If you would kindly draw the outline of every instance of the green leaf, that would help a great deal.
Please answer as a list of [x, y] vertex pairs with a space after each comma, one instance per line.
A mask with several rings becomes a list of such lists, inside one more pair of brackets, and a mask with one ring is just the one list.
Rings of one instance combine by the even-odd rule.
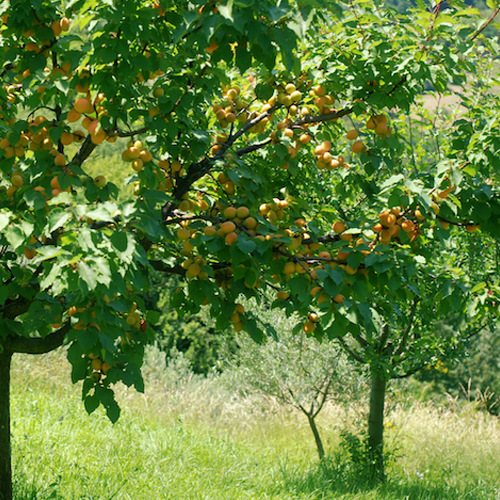
[[233, 0], [229, 0], [226, 5], [218, 5], [218, 11], [222, 17], [223, 17], [231, 21], [235, 21], [234, 20], [232, 13], [233, 5]]
[[6, 214], [0, 214], [0, 231], [2, 231], [8, 226], [10, 219], [8, 215]]
[[89, 267], [85, 261], [80, 261], [78, 265], [78, 271], [80, 276], [87, 285], [89, 290], [93, 290], [97, 284], [96, 273]]
[[347, 263], [351, 268], [356, 269], [358, 268], [361, 263], [364, 259], [364, 255], [360, 252], [353, 251], [348, 254], [348, 255], [346, 259]]
[[274, 90], [272, 86], [267, 83], [263, 82], [263, 83], [258, 84], [255, 89], [255, 93], [258, 99], [265, 100], [267, 100], [271, 98], [274, 93]]
[[64, 254], [68, 254], [69, 253], [59, 247], [46, 245], [39, 248], [37, 248], [37, 253], [36, 262], [40, 262], [52, 259]]
[[127, 250], [128, 242], [128, 234], [121, 231], [115, 231], [111, 236], [110, 240], [111, 240], [112, 245], [120, 252], [124, 252]]
[[471, 293], [475, 293], [479, 291], [484, 289], [487, 285], [487, 283], [485, 282], [481, 282], [477, 284], [472, 288]]
[[252, 63], [252, 58], [251, 54], [243, 44], [238, 44], [236, 48], [236, 64], [241, 73], [244, 73], [247, 69], [251, 67]]
[[95, 329], [82, 329], [77, 331], [76, 337], [82, 348], [85, 353], [90, 353], [95, 346], [98, 340], [98, 336]]
[[51, 211], [48, 218], [48, 231], [51, 233], [60, 228], [69, 221], [72, 217], [72, 213], [67, 211], [66, 212], [56, 211]]
[[246, 254], [249, 254], [256, 249], [257, 245], [253, 240], [249, 239], [243, 237], [241, 234], [236, 242], [236, 244], [241, 251]]
[[26, 240], [26, 236], [21, 230], [18, 226], [8, 226], [4, 234], [8, 242], [14, 250], [18, 248], [23, 244], [24, 244]]
[[99, 407], [100, 403], [98, 399], [95, 395], [86, 395], [84, 399], [84, 407], [88, 414], [90, 414], [96, 410]]

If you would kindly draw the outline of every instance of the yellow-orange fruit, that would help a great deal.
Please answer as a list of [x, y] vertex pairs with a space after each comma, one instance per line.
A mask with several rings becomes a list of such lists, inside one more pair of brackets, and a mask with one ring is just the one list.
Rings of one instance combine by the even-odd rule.
[[177, 231], [177, 235], [178, 239], [182, 240], [186, 240], [190, 238], [191, 236], [191, 232], [190, 230], [185, 228], [182, 228]]
[[343, 302], [345, 298], [342, 294], [338, 294], [334, 297], [333, 301], [339, 304]]
[[288, 292], [284, 291], [278, 291], [276, 295], [277, 299], [283, 301], [288, 299], [289, 297], [289, 296]]
[[73, 141], [73, 134], [68, 132], [63, 132], [60, 139], [61, 143], [66, 146], [71, 144]]
[[231, 221], [227, 221], [223, 223], [222, 223], [220, 227], [222, 230], [223, 231], [227, 234], [235, 231], [236, 227], [236, 225]]
[[30, 260], [34, 258], [36, 254], [36, 249], [34, 248], [30, 248], [27, 246], [26, 245], [23, 252], [26, 258]]
[[201, 271], [202, 270], [200, 265], [197, 263], [193, 263], [188, 267], [186, 275], [189, 277], [195, 277], [199, 275]]
[[68, 18], [64, 17], [60, 20], [61, 31], [67, 32], [68, 31], [70, 26], [70, 22]]
[[81, 115], [81, 113], [75, 109], [72, 109], [68, 112], [67, 117], [68, 122], [72, 123], [77, 121], [80, 119]]
[[365, 146], [363, 142], [361, 141], [356, 141], [353, 145], [352, 143], [351, 149], [353, 153], [361, 153], [365, 150]]
[[314, 323], [311, 321], [306, 321], [308, 322], [304, 323], [303, 328], [304, 332], [308, 333], [312, 333], [315, 331], [316, 327], [315, 323]]
[[338, 221], [337, 221], [332, 226], [335, 233], [339, 234], [345, 231], [346, 228], [344, 224]]
[[19, 174], [13, 174], [11, 178], [11, 182], [13, 186], [17, 187], [21, 187], [24, 183], [23, 177]]
[[59, 167], [64, 167], [66, 164], [66, 159], [64, 155], [65, 154], [60, 153], [56, 155], [54, 159], [54, 164]]
[[238, 237], [237, 233], [233, 231], [229, 233], [228, 233], [225, 238], [225, 243], [229, 246], [230, 246], [237, 241]]
[[315, 323], [319, 322], [319, 317], [317, 313], [313, 312], [312, 312], [308, 314], [308, 319], [313, 322]]
[[235, 218], [237, 213], [237, 209], [234, 207], [229, 207], [224, 210], [223, 214], [225, 218], [231, 219]]
[[87, 98], [79, 98], [75, 101], [74, 108], [74, 109], [80, 113], [89, 113], [93, 111], [92, 104]]
[[215, 227], [216, 226], [206, 226], [204, 229], [204, 234], [209, 236], [213, 236], [215, 235], [217, 231]]
[[358, 138], [359, 134], [357, 130], [353, 129], [351, 130], [349, 130], [346, 135], [346, 139], [350, 140], [354, 140]]
[[408, 220], [404, 220], [401, 224], [401, 229], [402, 227], [403, 231], [407, 232], [407, 233], [413, 230], [414, 230], [415, 225], [413, 222], [413, 221]]

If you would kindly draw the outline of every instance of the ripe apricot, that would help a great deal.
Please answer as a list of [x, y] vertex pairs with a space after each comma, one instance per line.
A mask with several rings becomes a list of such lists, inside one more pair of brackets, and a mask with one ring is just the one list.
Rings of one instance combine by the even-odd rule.
[[[236, 217], [237, 213], [237, 209], [234, 207], [229, 207], [224, 210], [223, 214], [225, 218], [232, 219]], [[234, 229], [235, 228], [231, 229], [234, 230]]]
[[363, 142], [361, 141], [356, 141], [351, 147], [352, 152], [358, 154], [358, 153], [362, 153], [365, 149], [365, 146]]
[[247, 217], [244, 221], [243, 223], [245, 227], [249, 230], [251, 230], [256, 229], [256, 228], [258, 224], [257, 220], [253, 217]]
[[344, 300], [345, 299], [344, 295], [340, 294], [338, 294], [334, 297], [333, 301], [339, 304], [341, 304]]
[[62, 27], [61, 26], [60, 21], [53, 21], [51, 24], [51, 28], [55, 37], [59, 36], [60, 35], [62, 31]]
[[236, 225], [231, 221], [227, 221], [223, 223], [222, 223], [220, 227], [222, 231], [223, 231], [227, 234], [235, 231], [236, 227]]
[[11, 182], [13, 186], [17, 187], [21, 187], [24, 183], [23, 177], [19, 174], [13, 174], [11, 178]]
[[72, 123], [77, 121], [80, 119], [81, 115], [81, 113], [75, 109], [72, 109], [68, 112], [67, 117], [68, 122]]
[[315, 331], [316, 327], [315, 323], [311, 322], [313, 321], [308, 321], [303, 325], [303, 329], [305, 333], [312, 333]]
[[181, 240], [188, 240], [191, 236], [191, 231], [188, 229], [186, 228], [182, 228], [178, 230], [176, 234], [178, 239]]
[[91, 102], [86, 98], [80, 98], [76, 100], [74, 105], [74, 109], [80, 113], [91, 113], [93, 110]]
[[67, 32], [68, 31], [70, 26], [70, 22], [68, 18], [67, 17], [63, 17], [60, 21], [61, 30], [65, 32]]
[[195, 277], [199, 275], [201, 271], [201, 266], [197, 263], [193, 263], [188, 267], [186, 275], [188, 277]]
[[230, 246], [237, 241], [238, 237], [237, 233], [234, 231], [232, 231], [227, 234], [225, 238], [225, 243], [229, 246]]
[[346, 135], [346, 139], [351, 140], [355, 140], [359, 135], [358, 131], [354, 129], [353, 129], [349, 131], [348, 131]]
[[335, 233], [339, 234], [345, 231], [346, 227], [345, 226], [342, 222], [337, 221], [332, 226]]
[[71, 144], [73, 141], [73, 134], [68, 132], [63, 132], [60, 139], [61, 143], [62, 144], [66, 146]]
[[30, 248], [27, 246], [26, 246], [23, 251], [24, 254], [26, 258], [30, 260], [34, 258], [36, 254], [36, 249], [34, 248]]

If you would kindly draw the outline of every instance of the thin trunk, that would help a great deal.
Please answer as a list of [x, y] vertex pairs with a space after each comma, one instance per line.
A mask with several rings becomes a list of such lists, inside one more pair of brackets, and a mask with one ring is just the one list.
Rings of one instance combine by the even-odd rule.
[[371, 472], [374, 480], [383, 482], [385, 478], [383, 444], [384, 415], [386, 384], [386, 379], [378, 374], [372, 371], [371, 382], [370, 405], [368, 432], [368, 448]]
[[0, 500], [12, 500], [12, 480], [11, 457], [10, 434], [10, 370], [12, 354], [5, 351], [0, 354]]
[[315, 418], [309, 415], [308, 414], [308, 419], [310, 427], [314, 436], [320, 461], [323, 460], [325, 454], [321, 438], [315, 422]]

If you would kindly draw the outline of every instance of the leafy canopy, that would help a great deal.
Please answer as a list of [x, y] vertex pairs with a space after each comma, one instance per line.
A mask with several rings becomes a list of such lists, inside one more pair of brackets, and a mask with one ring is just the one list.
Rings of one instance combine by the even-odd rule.
[[[480, 35], [488, 21], [460, 2], [415, 8], [403, 15], [377, 2], [269, 1], [188, 2], [128, 0], [19, 1], [3, 2], [0, 52], [2, 62], [0, 166], [0, 286], [1, 346], [13, 352], [43, 352], [66, 342], [74, 381], [83, 380], [84, 407], [91, 412], [102, 402], [113, 422], [120, 415], [111, 388], [118, 380], [143, 390], [140, 372], [144, 345], [152, 341], [156, 315], [136, 295], [147, 288], [156, 272], [182, 275], [184, 284], [172, 296], [172, 305], [182, 314], [208, 308], [219, 329], [246, 330], [256, 342], [275, 332], [239, 303], [241, 298], [277, 296], [272, 305], [303, 316], [300, 328], [320, 339], [337, 339], [352, 357], [391, 377], [411, 372], [453, 352], [463, 339], [459, 331], [446, 335], [431, 326], [436, 319], [452, 314], [480, 324], [498, 313], [497, 267], [488, 264], [471, 274], [463, 264], [481, 256], [462, 254], [463, 238], [483, 238], [489, 246], [498, 235], [499, 201], [499, 106], [492, 89], [496, 74], [497, 43]], [[127, 200], [105, 172], [92, 178], [86, 171], [86, 160], [98, 157], [105, 141], [121, 143], [123, 164], [135, 194]], [[452, 95], [455, 103], [438, 115], [427, 112], [426, 101]]]

